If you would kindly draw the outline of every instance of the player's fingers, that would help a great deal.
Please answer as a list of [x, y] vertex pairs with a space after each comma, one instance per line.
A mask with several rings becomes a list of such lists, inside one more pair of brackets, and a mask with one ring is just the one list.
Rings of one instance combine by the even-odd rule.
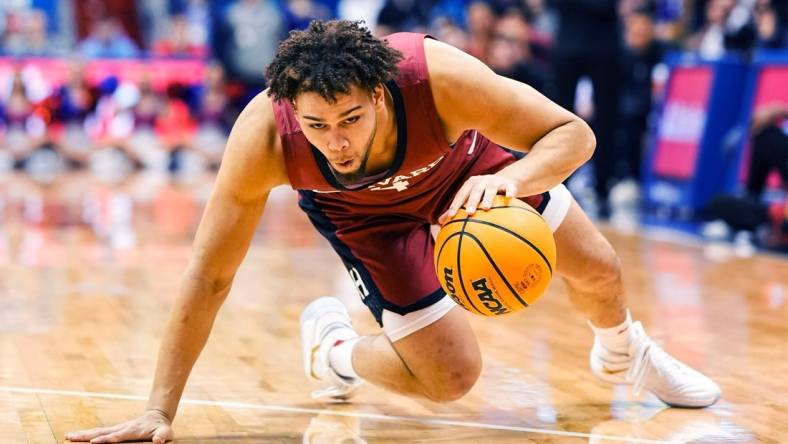
[[144, 438], [148, 438], [134, 429], [126, 428], [113, 433], [100, 436], [91, 440], [91, 444], [116, 443], [133, 440], [138, 440]]
[[494, 199], [498, 192], [504, 189], [505, 185], [502, 181], [501, 183], [488, 185], [485, 189], [483, 197], [480, 206], [481, 209], [488, 210], [493, 206]]
[[120, 441], [116, 434], [110, 434], [108, 435], [103, 435], [90, 440], [90, 443], [93, 444], [116, 443]]
[[462, 205], [466, 202], [468, 195], [473, 185], [473, 181], [469, 178], [456, 194], [447, 212], [448, 213], [447, 217], [452, 217], [457, 214]]
[[95, 437], [107, 434], [112, 433], [118, 430], [123, 426], [120, 425], [109, 427], [102, 427], [85, 430], [74, 432], [70, 432], [65, 434], [65, 439], [76, 442], [84, 442], [89, 441]]
[[508, 198], [515, 198], [517, 193], [515, 184], [511, 182], [507, 182], [505, 186], [506, 196]]
[[481, 200], [486, 187], [485, 185], [485, 181], [478, 181], [470, 192], [467, 199], [465, 203], [466, 211], [469, 215], [474, 214]]

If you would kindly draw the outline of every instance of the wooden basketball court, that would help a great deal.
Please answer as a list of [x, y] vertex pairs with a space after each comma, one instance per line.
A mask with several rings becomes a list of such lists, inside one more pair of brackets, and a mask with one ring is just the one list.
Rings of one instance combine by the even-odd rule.
[[[362, 332], [376, 332], [376, 325], [360, 301], [338, 258], [297, 209], [293, 192], [279, 188], [271, 197], [257, 236], [205, 349], [191, 376], [174, 427], [178, 443], [331, 443], [440, 442], [451, 443], [694, 442], [705, 443], [788, 442], [788, 258], [765, 255], [739, 257], [725, 249], [713, 251], [686, 239], [660, 240], [651, 235], [604, 230], [622, 257], [633, 316], [644, 323], [647, 332], [670, 353], [713, 378], [723, 388], [723, 400], [705, 410], [668, 409], [651, 395], [633, 396], [629, 387], [608, 387], [592, 378], [587, 362], [592, 336], [583, 319], [572, 311], [562, 283], [556, 278], [545, 296], [525, 312], [505, 319], [472, 318], [486, 358], [482, 378], [469, 395], [457, 402], [444, 405], [406, 398], [367, 386], [351, 404], [324, 404], [313, 401], [302, 368], [298, 332], [299, 312], [311, 299], [328, 293], [345, 300]], [[179, 277], [187, 261], [191, 236], [210, 186], [210, 178], [183, 184], [138, 175], [115, 185], [98, 184], [87, 176], [68, 176], [44, 187], [22, 177], [0, 178], [0, 443], [62, 443], [64, 432], [121, 422], [141, 414], [150, 385], [159, 341]]]

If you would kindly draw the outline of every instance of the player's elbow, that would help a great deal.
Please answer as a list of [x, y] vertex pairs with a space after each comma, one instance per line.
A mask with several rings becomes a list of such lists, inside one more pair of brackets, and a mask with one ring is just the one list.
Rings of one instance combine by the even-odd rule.
[[233, 279], [233, 275], [224, 276], [220, 274], [201, 272], [189, 266], [184, 277], [183, 288], [194, 294], [198, 294], [202, 297], [208, 297], [216, 301], [221, 304], [226, 297], [232, 284]]
[[596, 148], [596, 138], [592, 129], [583, 119], [577, 118], [573, 122], [576, 132], [577, 150], [579, 165], [581, 165], [590, 160]]

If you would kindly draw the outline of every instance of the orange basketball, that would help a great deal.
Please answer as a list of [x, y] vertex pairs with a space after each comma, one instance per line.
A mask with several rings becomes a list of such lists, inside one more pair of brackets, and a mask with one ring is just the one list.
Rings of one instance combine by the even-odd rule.
[[443, 289], [459, 304], [470, 312], [486, 316], [497, 316], [519, 311], [536, 301], [545, 290], [552, 277], [556, 259], [555, 243], [551, 230], [540, 214], [521, 200], [497, 196], [490, 211], [479, 210], [469, 217], [463, 209], [441, 228], [436, 240], [434, 256], [436, 272]]

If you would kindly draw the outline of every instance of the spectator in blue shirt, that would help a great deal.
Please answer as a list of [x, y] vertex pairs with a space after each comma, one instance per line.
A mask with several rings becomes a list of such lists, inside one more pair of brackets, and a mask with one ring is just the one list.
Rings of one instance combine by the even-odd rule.
[[139, 49], [133, 41], [126, 34], [117, 20], [111, 16], [107, 16], [94, 23], [90, 35], [78, 44], [79, 51], [83, 56], [91, 58], [125, 58], [136, 57], [139, 53]]

